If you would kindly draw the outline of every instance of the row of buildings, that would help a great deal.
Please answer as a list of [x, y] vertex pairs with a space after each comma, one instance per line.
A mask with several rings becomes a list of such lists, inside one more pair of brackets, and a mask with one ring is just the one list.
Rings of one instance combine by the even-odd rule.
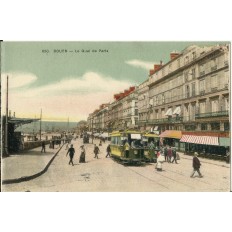
[[88, 127], [94, 131], [109, 131], [130, 128], [136, 128], [143, 131], [147, 130], [155, 132], [159, 134], [167, 130], [188, 131], [199, 132], [225, 133], [221, 136], [229, 137], [230, 124], [229, 121], [229, 108], [230, 104], [229, 97], [230, 69], [229, 44], [221, 45], [202, 47], [194, 45], [188, 47], [181, 52], [171, 52], [170, 59], [166, 64], [161, 63], [154, 65], [154, 69], [150, 70], [148, 77], [145, 81], [138, 86], [129, 88], [120, 93], [114, 95], [114, 100], [110, 105], [109, 103], [103, 104], [88, 117]]

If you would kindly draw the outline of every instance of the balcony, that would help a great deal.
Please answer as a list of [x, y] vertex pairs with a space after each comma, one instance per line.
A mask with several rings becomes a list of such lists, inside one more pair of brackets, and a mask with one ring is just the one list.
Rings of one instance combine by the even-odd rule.
[[215, 88], [211, 88], [211, 92], [216, 92], [218, 89], [218, 87], [213, 87]]
[[175, 117], [173, 118], [172, 117], [168, 118], [154, 119], [148, 120], [148, 124], [156, 124], [171, 123], [179, 123], [183, 121], [183, 117]]
[[200, 96], [205, 95], [205, 90], [200, 90], [200, 95], [202, 95]]
[[205, 75], [205, 71], [201, 71], [200, 73], [200, 77], [201, 76]]
[[217, 65], [216, 65], [212, 67], [211, 66], [211, 71], [216, 71], [217, 69]]
[[203, 118], [218, 117], [223, 117], [221, 116], [229, 117], [229, 111], [217, 111], [219, 112], [214, 112], [206, 113], [196, 114], [195, 117], [197, 119]]

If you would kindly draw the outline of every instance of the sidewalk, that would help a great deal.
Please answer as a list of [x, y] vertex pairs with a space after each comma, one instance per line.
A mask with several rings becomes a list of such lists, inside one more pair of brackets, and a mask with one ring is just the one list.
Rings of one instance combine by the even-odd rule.
[[47, 146], [46, 144], [46, 153], [41, 153], [41, 147], [40, 147], [26, 151], [23, 152], [18, 154], [12, 154], [8, 157], [2, 159], [2, 183], [6, 182], [10, 180], [23, 179], [25, 179], [34, 175], [37, 175], [43, 171], [51, 160], [60, 149], [62, 146], [55, 145], [55, 149], [50, 149], [48, 144]]
[[[214, 165], [221, 166], [225, 167], [230, 168], [230, 164], [229, 164], [224, 161], [210, 159], [199, 157], [200, 162], [203, 163], [213, 164]], [[190, 155], [186, 155], [182, 152], [176, 152], [180, 155], [180, 159], [187, 159], [192, 160], [193, 158], [194, 157]]]

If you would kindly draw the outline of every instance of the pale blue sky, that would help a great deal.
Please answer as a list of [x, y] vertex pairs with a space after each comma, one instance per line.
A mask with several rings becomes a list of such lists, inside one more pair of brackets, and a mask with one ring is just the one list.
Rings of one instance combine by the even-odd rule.
[[[3, 79], [8, 73], [10, 81], [10, 97], [9, 106], [18, 116], [29, 117], [39, 113], [39, 109], [43, 107], [44, 117], [48, 120], [66, 120], [69, 116], [71, 121], [78, 121], [82, 119], [86, 119], [88, 115], [102, 103], [112, 101], [113, 94], [123, 90], [132, 85], [137, 85], [147, 79], [150, 68], [161, 60], [165, 63], [169, 61], [171, 51], [181, 51], [190, 45], [196, 44], [200, 46], [216, 44], [216, 42], [109, 42], [4, 42], [2, 47], [3, 55], [2, 67]], [[65, 51], [62, 53], [53, 52], [56, 49]], [[107, 50], [107, 52], [102, 52], [99, 50]], [[46, 50], [50, 52], [42, 52]]]

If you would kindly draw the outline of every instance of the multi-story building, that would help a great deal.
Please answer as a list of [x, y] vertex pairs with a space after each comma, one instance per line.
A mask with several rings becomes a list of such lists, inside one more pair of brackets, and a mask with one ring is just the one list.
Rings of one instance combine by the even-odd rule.
[[149, 78], [149, 101], [152, 105], [148, 113], [148, 125], [153, 126], [159, 126], [160, 131], [169, 130], [194, 130], [229, 131], [229, 83], [229, 52], [229, 46], [220, 46], [204, 47], [190, 46], [181, 53], [171, 54], [171, 60], [152, 75]]
[[137, 99], [138, 95], [137, 91], [134, 86], [130, 88], [118, 94], [114, 94], [114, 101], [110, 104], [102, 104], [99, 109], [90, 114], [87, 120], [88, 122], [88, 127], [94, 131], [100, 132], [103, 131], [109, 131], [122, 129], [129, 128], [136, 128], [138, 120], [138, 116]]
[[129, 128], [137, 128], [138, 126], [138, 93], [137, 89], [134, 89], [134, 90], [122, 99], [123, 104], [121, 105], [123, 106], [122, 109], [123, 110], [122, 117], [122, 125], [121, 123], [122, 129]]

